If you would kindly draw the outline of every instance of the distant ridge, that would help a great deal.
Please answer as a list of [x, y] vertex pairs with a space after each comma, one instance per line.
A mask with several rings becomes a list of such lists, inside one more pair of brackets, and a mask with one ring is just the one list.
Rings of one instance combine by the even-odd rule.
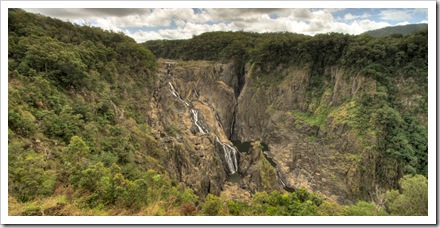
[[401, 34], [405, 36], [415, 31], [423, 30], [428, 29], [428, 25], [426, 23], [423, 23], [419, 24], [413, 24], [398, 26], [391, 26], [375, 30], [368, 31], [362, 34], [368, 34], [372, 36], [388, 36], [392, 34]]

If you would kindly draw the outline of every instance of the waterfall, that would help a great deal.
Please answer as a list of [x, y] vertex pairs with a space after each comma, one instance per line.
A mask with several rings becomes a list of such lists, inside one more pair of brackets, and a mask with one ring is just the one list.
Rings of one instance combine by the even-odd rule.
[[172, 94], [182, 102], [188, 107], [189, 107], [189, 104], [181, 98], [180, 94], [179, 94], [173, 86], [171, 82], [168, 82], [170, 86]]
[[277, 170], [277, 174], [278, 180], [282, 185], [284, 189], [285, 188], [287, 187], [283, 180], [282, 179], [280, 174]]
[[220, 144], [222, 146], [224, 153], [224, 157], [228, 167], [230, 174], [232, 174], [236, 173], [238, 169], [237, 154], [237, 150], [233, 147], [228, 144], [219, 141], [218, 137], [216, 137], [216, 142]]
[[[197, 110], [191, 109], [190, 110], [192, 114], [193, 120], [194, 118], [194, 123], [198, 129], [202, 134], [205, 134], [209, 131], [205, 129], [204, 129], [200, 122], [198, 117], [198, 113]], [[168, 82], [169, 86], [170, 84], [170, 89], [173, 96], [177, 98], [188, 107], [190, 107], [189, 103], [188, 103], [182, 99], [180, 95], [174, 87], [171, 82]]]
[[191, 111], [194, 121], [194, 123], [197, 127], [200, 133], [201, 132], [202, 134], [206, 134], [207, 132], [206, 128], [205, 131], [206, 129], [206, 133], [203, 128], [199, 123], [198, 114], [197, 110], [191, 109]]
[[284, 178], [280, 171], [278, 169], [277, 171], [277, 175], [279, 183], [281, 183], [284, 189], [288, 192], [295, 192], [295, 188], [287, 185], [283, 180]]

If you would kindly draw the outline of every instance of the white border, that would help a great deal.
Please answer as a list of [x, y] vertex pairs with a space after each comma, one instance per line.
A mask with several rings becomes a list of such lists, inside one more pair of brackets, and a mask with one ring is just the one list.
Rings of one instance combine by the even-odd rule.
[[[436, 1], [431, 1], [306, 1], [268, 1], [264, 2], [234, 1], [164, 1], [160, 2], [140, 1], [108, 2], [104, 2], [88, 1], [1, 1], [1, 8], [1, 82], [1, 123], [0, 127], [1, 133], [1, 199], [1, 224], [8, 224], [436, 224], [436, 102]], [[7, 152], [8, 148], [7, 141], [7, 106], [8, 98], [7, 87], [8, 83], [7, 32], [8, 8], [101, 8], [104, 6], [108, 8], [158, 8], [196, 8], [309, 8], [345, 8], [428, 8], [429, 46], [429, 70], [428, 107], [429, 124], [428, 128], [429, 167], [429, 216], [422, 217], [404, 216], [396, 217], [391, 216], [383, 217], [356, 216], [350, 217], [268, 217], [262, 216], [234, 217], [230, 216], [224, 217], [199, 216], [185, 217], [118, 216], [72, 216], [60, 217], [56, 216], [44, 217], [8, 216], [7, 175]]]

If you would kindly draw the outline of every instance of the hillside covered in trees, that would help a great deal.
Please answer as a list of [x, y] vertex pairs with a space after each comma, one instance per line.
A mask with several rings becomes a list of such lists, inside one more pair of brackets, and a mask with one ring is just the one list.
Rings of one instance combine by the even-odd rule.
[[421, 23], [423, 24], [412, 24], [396, 26], [392, 26], [374, 30], [368, 31], [364, 33], [373, 36], [384, 36], [397, 35], [399, 34], [404, 36], [409, 35], [414, 32], [422, 30], [427, 30], [428, 28], [428, 24]]
[[[311, 36], [287, 33], [212, 32], [200, 35], [188, 40], [157, 40], [139, 44], [123, 34], [86, 26], [81, 26], [11, 8], [8, 13], [8, 197], [9, 215], [371, 215], [427, 215], [428, 159], [427, 136], [427, 30], [404, 36], [375, 37], [367, 35], [354, 36], [334, 33]], [[268, 142], [273, 161], [263, 154], [260, 144], [237, 158], [242, 179], [239, 184], [227, 184], [229, 175], [220, 154], [225, 153], [229, 140]], [[164, 73], [162, 58], [178, 62], [173, 75]], [[249, 197], [229, 197], [234, 186]], [[288, 191], [276, 181], [286, 175], [285, 182], [296, 190]], [[293, 138], [302, 145], [297, 147], [292, 144]], [[269, 164], [278, 162], [278, 170]], [[295, 148], [286, 152], [280, 147]], [[319, 156], [327, 161], [316, 161]]]

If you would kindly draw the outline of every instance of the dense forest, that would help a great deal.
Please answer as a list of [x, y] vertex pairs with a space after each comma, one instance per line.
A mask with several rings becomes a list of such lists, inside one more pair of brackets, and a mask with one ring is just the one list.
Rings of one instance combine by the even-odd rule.
[[[187, 40], [157, 40], [139, 44], [125, 35], [88, 26], [81, 26], [11, 8], [8, 13], [8, 193], [9, 215], [427, 215], [428, 160], [427, 135], [427, 49], [428, 32], [424, 30], [406, 35], [394, 35], [383, 37], [374, 37], [367, 34], [358, 36], [334, 33], [311, 36], [288, 33], [215, 32], [202, 34]], [[151, 111], [148, 104], [153, 96], [158, 67], [157, 58], [188, 60], [205, 60], [223, 62], [250, 63], [267, 73], [279, 66], [293, 65], [309, 67], [311, 72], [308, 88], [310, 101], [326, 92], [326, 78], [325, 67], [337, 65], [377, 81], [377, 91], [356, 98], [356, 107], [350, 120], [354, 130], [377, 136], [373, 157], [379, 162], [373, 172], [387, 191], [376, 195], [377, 201], [361, 197], [355, 204], [341, 205], [305, 188], [297, 188], [294, 192], [266, 191], [254, 193], [250, 202], [227, 200], [215, 194], [200, 195], [184, 183], [170, 177], [165, 166], [166, 153], [153, 133], [148, 117]], [[401, 98], [413, 93], [420, 94], [422, 102], [409, 105]], [[305, 121], [319, 121], [319, 112], [296, 113]], [[410, 82], [404, 90], [398, 87], [399, 76]], [[260, 83], [276, 83], [278, 78], [266, 78]], [[369, 168], [365, 161], [365, 169]]]
[[394, 34], [398, 34], [403, 35], [403, 36], [408, 35], [416, 31], [423, 30], [427, 30], [428, 28], [428, 24], [420, 23], [422, 24], [412, 24], [396, 26], [392, 26], [374, 30], [371, 30], [364, 33], [373, 36], [389, 36]]

